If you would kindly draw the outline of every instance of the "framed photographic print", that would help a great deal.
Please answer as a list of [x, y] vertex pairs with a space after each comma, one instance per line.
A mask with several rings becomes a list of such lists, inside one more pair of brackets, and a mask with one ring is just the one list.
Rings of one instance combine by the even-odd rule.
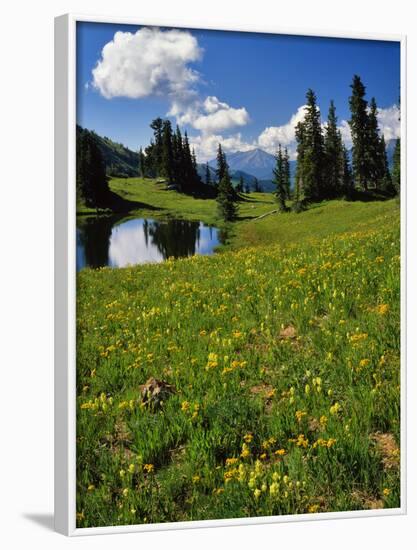
[[272, 28], [202, 29], [145, 21], [66, 15], [56, 19], [55, 60], [56, 147], [55, 152], [55, 318], [55, 521], [58, 532], [74, 535], [405, 513], [405, 341], [405, 241], [405, 38], [401, 36], [333, 36], [306, 31], [290, 32]]

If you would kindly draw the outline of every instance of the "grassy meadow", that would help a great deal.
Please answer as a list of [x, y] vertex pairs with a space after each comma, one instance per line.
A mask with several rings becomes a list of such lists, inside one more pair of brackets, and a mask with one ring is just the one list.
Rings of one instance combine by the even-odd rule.
[[[399, 207], [396, 200], [369, 203], [336, 201], [316, 205], [304, 213], [273, 214], [259, 220], [253, 219], [277, 207], [272, 195], [251, 193], [240, 206], [239, 219], [230, 228], [228, 244], [213, 256], [199, 256], [119, 269], [83, 269], [77, 276], [77, 527], [85, 527], [399, 507], [400, 503], [400, 240]], [[110, 189], [135, 205], [129, 215], [172, 216], [218, 224], [215, 201], [196, 199], [168, 191], [152, 180], [111, 180]], [[162, 401], [151, 407], [142, 397], [141, 387], [151, 376], [170, 385]]]

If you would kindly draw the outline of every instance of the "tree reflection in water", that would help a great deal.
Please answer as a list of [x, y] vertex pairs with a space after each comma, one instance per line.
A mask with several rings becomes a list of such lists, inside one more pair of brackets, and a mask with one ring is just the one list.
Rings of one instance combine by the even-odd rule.
[[105, 266], [120, 267], [149, 262], [159, 262], [171, 257], [177, 258], [200, 254], [211, 254], [222, 239], [217, 228], [207, 226], [200, 222], [174, 219], [166, 220], [158, 220], [138, 218], [129, 219], [111, 216], [103, 217], [78, 217], [77, 222], [77, 271], [85, 267], [97, 268]]

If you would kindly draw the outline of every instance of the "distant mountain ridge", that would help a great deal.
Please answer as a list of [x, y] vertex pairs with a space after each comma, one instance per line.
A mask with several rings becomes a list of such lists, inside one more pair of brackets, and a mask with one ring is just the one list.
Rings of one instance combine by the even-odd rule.
[[[240, 151], [226, 154], [227, 162], [231, 172], [232, 179], [240, 172], [246, 173], [246, 178], [245, 183], [248, 182], [253, 191], [253, 181], [257, 178], [263, 190], [267, 192], [274, 192], [276, 188], [273, 182], [274, 177], [273, 170], [275, 169], [276, 161], [274, 155], [258, 148], [247, 151]], [[294, 185], [296, 168], [296, 160], [290, 160], [290, 166], [291, 184]], [[216, 166], [216, 159], [209, 161], [209, 166]]]
[[[239, 170], [247, 173], [259, 179], [272, 179], [272, 172], [275, 166], [275, 160], [274, 156], [261, 149], [257, 148], [247, 151], [239, 151], [226, 154], [228, 164], [231, 171]], [[210, 166], [216, 166], [216, 158], [208, 162]]]

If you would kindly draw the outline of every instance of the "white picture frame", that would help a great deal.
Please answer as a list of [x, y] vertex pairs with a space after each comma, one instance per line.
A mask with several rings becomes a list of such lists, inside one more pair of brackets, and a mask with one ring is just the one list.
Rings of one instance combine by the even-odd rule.
[[332, 33], [300, 29], [288, 29], [266, 25], [262, 29], [249, 26], [234, 28], [208, 26], [203, 29], [217, 30], [373, 40], [399, 41], [401, 45], [401, 257], [401, 465], [401, 508], [339, 512], [233, 519], [229, 519], [91, 528], [76, 528], [76, 509], [75, 500], [76, 422], [75, 399], [76, 378], [75, 365], [76, 358], [75, 339], [76, 300], [75, 267], [76, 232], [75, 227], [76, 213], [75, 174], [76, 82], [76, 22], [89, 22], [176, 27], [188, 28], [179, 21], [149, 20], [116, 17], [68, 14], [55, 18], [55, 530], [63, 535], [74, 536], [194, 528], [286, 522], [394, 515], [405, 514], [407, 497], [406, 492], [406, 331], [405, 327], [406, 311], [406, 115], [406, 37], [402, 35]]

